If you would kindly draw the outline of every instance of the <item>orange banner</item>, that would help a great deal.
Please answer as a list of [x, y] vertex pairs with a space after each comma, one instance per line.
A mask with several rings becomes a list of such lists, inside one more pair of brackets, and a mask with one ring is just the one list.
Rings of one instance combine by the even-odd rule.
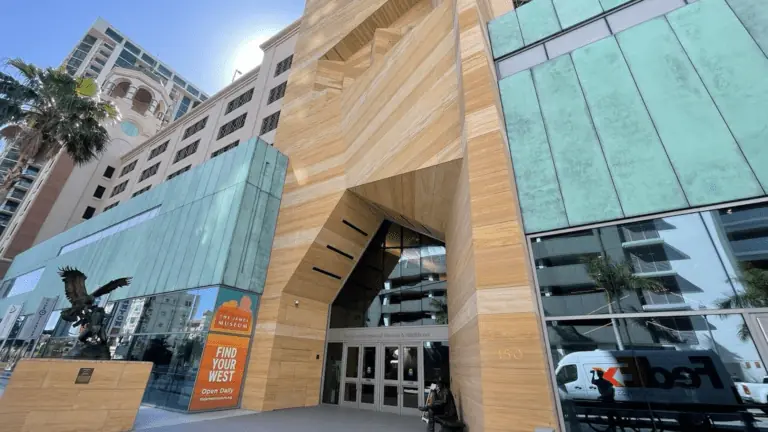
[[231, 300], [223, 303], [216, 309], [214, 317], [210, 327], [210, 332], [219, 332], [244, 335], [250, 337], [253, 323], [252, 302], [248, 295], [243, 295], [239, 302], [235, 300]]
[[203, 354], [200, 367], [189, 407], [189, 411], [210, 410], [237, 407], [248, 351], [250, 338], [244, 337], [210, 333]]

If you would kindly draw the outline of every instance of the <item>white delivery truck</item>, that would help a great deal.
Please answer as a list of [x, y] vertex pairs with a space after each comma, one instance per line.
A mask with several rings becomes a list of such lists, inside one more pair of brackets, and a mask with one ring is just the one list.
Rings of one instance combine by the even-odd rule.
[[658, 404], [705, 404], [736, 407], [742, 403], [728, 372], [717, 354], [711, 350], [694, 351], [640, 350], [614, 351], [596, 350], [568, 354], [559, 361], [555, 371], [560, 398], [575, 401], [644, 402]]

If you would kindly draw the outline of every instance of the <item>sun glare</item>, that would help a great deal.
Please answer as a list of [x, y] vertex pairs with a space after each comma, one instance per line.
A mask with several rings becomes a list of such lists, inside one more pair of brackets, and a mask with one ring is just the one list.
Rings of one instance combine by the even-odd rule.
[[244, 74], [261, 64], [263, 57], [263, 53], [259, 46], [261, 44], [268, 40], [271, 34], [261, 34], [253, 36], [240, 43], [235, 53], [234, 62], [234, 69], [238, 70]]

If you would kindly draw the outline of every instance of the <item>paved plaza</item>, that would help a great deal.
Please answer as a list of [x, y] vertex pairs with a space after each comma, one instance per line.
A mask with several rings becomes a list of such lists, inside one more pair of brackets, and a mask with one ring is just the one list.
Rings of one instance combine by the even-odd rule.
[[260, 413], [256, 413], [240, 410], [191, 414], [179, 414], [148, 407], [142, 407], [136, 419], [135, 431], [160, 432], [206, 432], [211, 431], [288, 432], [301, 431], [324, 432], [394, 431], [413, 432], [426, 430], [426, 425], [416, 416], [401, 416], [393, 414], [328, 406], [323, 405], [314, 407], [287, 409]]

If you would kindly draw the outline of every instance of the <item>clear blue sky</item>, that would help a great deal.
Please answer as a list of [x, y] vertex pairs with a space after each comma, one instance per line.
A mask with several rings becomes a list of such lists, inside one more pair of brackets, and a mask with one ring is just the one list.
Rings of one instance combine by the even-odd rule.
[[81, 0], [67, 1], [40, 0], [36, 1], [3, 0], [0, 27], [0, 59], [20, 57], [39, 66], [58, 66], [79, 41], [99, 15], [109, 22], [118, 30], [160, 59], [211, 96], [230, 82], [235, 68], [253, 67], [260, 60], [259, 43], [301, 16], [304, 6], [304, 0], [220, 0], [162, 1], [137, 0], [117, 1], [112, 0], [90, 1]]

